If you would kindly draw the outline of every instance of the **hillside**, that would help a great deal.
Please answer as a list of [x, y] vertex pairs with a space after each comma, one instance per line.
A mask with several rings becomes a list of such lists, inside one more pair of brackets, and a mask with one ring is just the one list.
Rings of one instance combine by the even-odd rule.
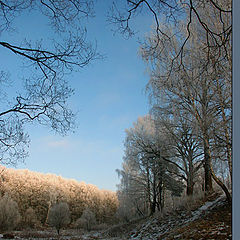
[[[176, 212], [167, 214], [162, 217], [155, 217], [148, 219], [142, 220], [138, 222], [134, 222], [109, 231], [107, 235], [123, 235], [111, 239], [115, 239], [156, 240], [192, 239], [194, 240], [207, 239], [232, 239], [232, 232], [231, 225], [232, 211], [225, 198], [225, 196], [217, 194], [214, 194], [207, 198], [206, 198], [204, 202], [198, 203], [196, 207], [190, 211], [187, 211], [183, 209]], [[99, 235], [100, 239], [107, 239]]]
[[220, 196], [214, 200], [212, 199], [206, 202], [200, 207], [195, 210], [188, 212], [180, 212], [166, 216], [162, 219], [153, 219], [145, 224], [138, 230], [133, 234], [131, 235], [130, 239], [143, 239], [155, 239], [159, 240], [186, 239], [231, 239], [231, 209], [228, 205], [224, 197]]

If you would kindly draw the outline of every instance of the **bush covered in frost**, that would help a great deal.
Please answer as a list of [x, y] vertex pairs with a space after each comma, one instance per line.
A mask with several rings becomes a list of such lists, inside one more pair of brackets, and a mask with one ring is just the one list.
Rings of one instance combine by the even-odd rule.
[[4, 196], [0, 198], [0, 229], [4, 231], [5, 230], [11, 230], [15, 228], [20, 220], [20, 215], [18, 210], [18, 206], [16, 202], [11, 199], [6, 193]]
[[96, 219], [95, 215], [91, 210], [87, 208], [87, 209], [84, 210], [81, 217], [76, 221], [75, 226], [75, 227], [80, 229], [81, 228], [82, 228], [88, 231], [92, 230], [93, 228], [96, 224]]
[[60, 232], [60, 229], [69, 224], [70, 222], [70, 213], [69, 208], [67, 203], [66, 203], [60, 202], [62, 203], [57, 203], [52, 206], [49, 210], [48, 217], [48, 222], [50, 226], [55, 227], [59, 235]]

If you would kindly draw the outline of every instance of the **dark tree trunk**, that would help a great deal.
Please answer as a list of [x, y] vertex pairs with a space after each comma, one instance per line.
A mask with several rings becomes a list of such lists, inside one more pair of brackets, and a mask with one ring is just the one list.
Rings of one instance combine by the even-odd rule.
[[158, 206], [158, 211], [162, 211], [164, 206], [163, 197], [164, 196], [163, 191], [163, 181], [161, 175], [162, 177], [161, 173], [160, 176], [158, 186], [157, 188], [158, 192], [158, 197], [157, 204], [158, 202], [157, 208]]
[[211, 166], [211, 173], [215, 181], [222, 189], [226, 195], [227, 200], [229, 205], [233, 204], [232, 203], [232, 197], [224, 183], [216, 176]]
[[187, 191], [186, 192], [188, 196], [192, 196], [193, 195], [193, 191], [194, 187], [193, 186], [193, 182], [192, 184], [188, 183], [187, 184]]
[[154, 200], [151, 205], [151, 215], [153, 215], [155, 213], [156, 209], [156, 202]]
[[157, 205], [157, 197], [156, 186], [156, 182], [155, 175], [154, 173], [153, 186], [153, 196], [151, 208], [151, 215], [155, 213]]
[[149, 172], [149, 168], [145, 169], [147, 170], [147, 192], [148, 206], [148, 210], [150, 210], [150, 214], [152, 214], [152, 207], [151, 194], [150, 183], [149, 174], [150, 176]]
[[208, 141], [205, 137], [204, 142], [204, 163], [205, 179], [205, 191], [206, 193], [214, 191], [213, 190], [212, 182], [211, 167], [211, 159], [209, 146]]
[[192, 157], [191, 160], [187, 161], [189, 162], [189, 173], [187, 175], [187, 188], [186, 192], [188, 196], [189, 196], [193, 195], [194, 185], [194, 171], [192, 161]]

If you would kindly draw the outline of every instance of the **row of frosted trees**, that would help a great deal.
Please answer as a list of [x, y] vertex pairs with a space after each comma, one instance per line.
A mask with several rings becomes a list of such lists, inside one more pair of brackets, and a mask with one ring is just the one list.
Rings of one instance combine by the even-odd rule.
[[[124, 209], [124, 203], [136, 206], [135, 211], [142, 215], [147, 211], [152, 213], [163, 208], [166, 192], [173, 196], [180, 196], [183, 191], [188, 195], [193, 195], [197, 184], [201, 183], [203, 191], [207, 194], [213, 192], [213, 181], [223, 190], [229, 203], [231, 203], [232, 161], [232, 97], [231, 92], [232, 64], [231, 59], [232, 53], [231, 32], [227, 31], [231, 28], [231, 13], [229, 1], [225, 5], [220, 0], [216, 5], [212, 5], [212, 1], [204, 1], [197, 3], [197, 1], [190, 1], [190, 15], [182, 13], [182, 18], [172, 24], [163, 25], [159, 22], [142, 44], [140, 50], [141, 55], [147, 66], [150, 79], [147, 85], [147, 92], [149, 96], [151, 106], [150, 115], [140, 118], [134, 123], [132, 128], [126, 130], [125, 153], [122, 169], [117, 171], [121, 179], [118, 193]], [[225, 39], [221, 46], [217, 43], [217, 39], [221, 37]], [[188, 6], [179, 3], [183, 9]], [[156, 18], [158, 12], [154, 11]], [[221, 18], [220, 22], [215, 20]]]
[[34, 172], [27, 170], [17, 170], [5, 168], [1, 174], [1, 185], [0, 187], [2, 196], [7, 194], [11, 199], [17, 203], [19, 212], [23, 220], [28, 212], [33, 211], [37, 221], [43, 226], [47, 224], [49, 211], [54, 204], [59, 203], [65, 203], [68, 205], [71, 215], [71, 222], [73, 223], [78, 220], [86, 209], [90, 210], [95, 215], [97, 223], [108, 223], [115, 214], [118, 205], [118, 201], [115, 193], [110, 191], [98, 189], [96, 186], [70, 179], [65, 179], [59, 176], [52, 174], [45, 174]]
[[[120, 203], [119, 211], [124, 220], [129, 220], [131, 217], [142, 216], [155, 213], [157, 211], [162, 212], [165, 206], [169, 207], [173, 203], [173, 199], [179, 199], [183, 196], [195, 197], [193, 195], [203, 195], [200, 193], [210, 193], [215, 189], [209, 190], [206, 189], [205, 171], [204, 165], [205, 157], [204, 144], [201, 139], [192, 128], [188, 126], [186, 120], [182, 117], [178, 116], [179, 121], [177, 125], [174, 119], [154, 119], [149, 115], [143, 117], [139, 117], [137, 121], [133, 123], [133, 127], [126, 130], [125, 149], [125, 153], [122, 166], [122, 169], [118, 169], [117, 172], [121, 180], [118, 186], [118, 195]], [[211, 161], [211, 166], [212, 170], [228, 191], [231, 189], [231, 178], [229, 172], [227, 160], [218, 158]]]

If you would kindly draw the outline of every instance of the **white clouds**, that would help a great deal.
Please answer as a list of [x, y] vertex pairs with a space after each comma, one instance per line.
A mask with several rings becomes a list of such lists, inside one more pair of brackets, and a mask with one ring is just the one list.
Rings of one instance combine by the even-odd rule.
[[56, 141], [51, 141], [47, 142], [47, 146], [51, 148], [69, 148], [70, 144], [67, 140], [54, 140]]
[[43, 148], [44, 149], [46, 153], [53, 154], [53, 153], [58, 154], [60, 150], [61, 151], [64, 150], [73, 157], [74, 155], [82, 158], [83, 160], [85, 157], [89, 158], [90, 156], [94, 156], [94, 159], [98, 158], [95, 156], [102, 157], [109, 157], [113, 155], [121, 154], [121, 146], [117, 146], [110, 142], [105, 139], [104, 140], [98, 139], [82, 139], [78, 137], [76, 138], [72, 137], [68, 137], [62, 138], [54, 136], [45, 136], [47, 137], [42, 137], [35, 140], [32, 144], [32, 148], [36, 148], [42, 152], [43, 152]]

